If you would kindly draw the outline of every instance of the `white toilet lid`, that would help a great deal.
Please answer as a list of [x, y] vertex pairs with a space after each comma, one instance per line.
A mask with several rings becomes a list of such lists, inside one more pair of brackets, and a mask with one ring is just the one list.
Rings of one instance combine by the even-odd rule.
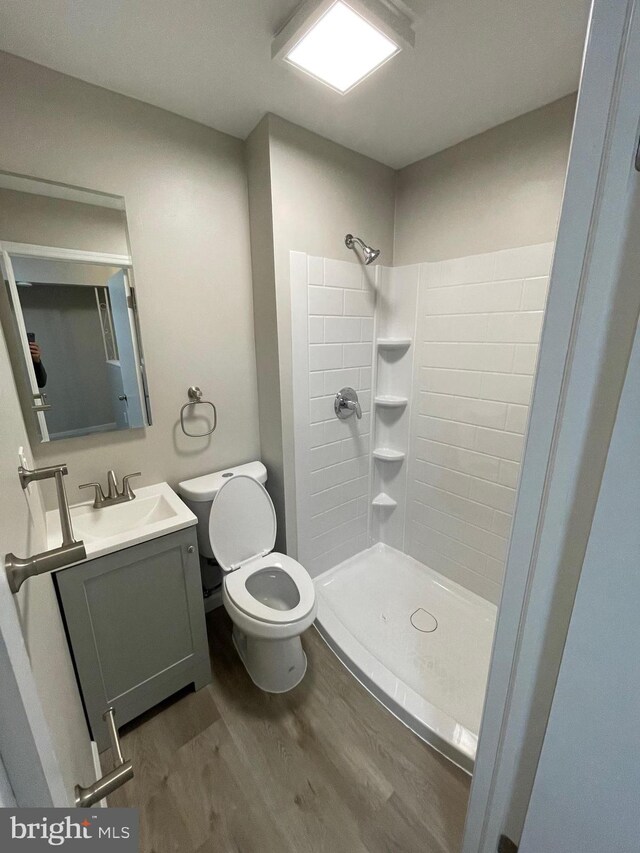
[[248, 561], [267, 554], [273, 550], [276, 533], [276, 517], [272, 501], [263, 485], [248, 475], [235, 475], [227, 480], [220, 488], [212, 504], [209, 519], [209, 534], [213, 552], [217, 561], [223, 570], [228, 571], [236, 569]]

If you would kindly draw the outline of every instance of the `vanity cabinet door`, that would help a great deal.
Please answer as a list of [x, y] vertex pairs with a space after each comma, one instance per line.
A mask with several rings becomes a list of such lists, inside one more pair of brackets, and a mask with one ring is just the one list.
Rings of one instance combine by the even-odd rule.
[[107, 708], [114, 707], [118, 727], [134, 718], [184, 686], [193, 683], [197, 690], [211, 679], [195, 528], [190, 528], [57, 572], [56, 580], [80, 685], [93, 736], [100, 750], [108, 746], [107, 732], [102, 716]]

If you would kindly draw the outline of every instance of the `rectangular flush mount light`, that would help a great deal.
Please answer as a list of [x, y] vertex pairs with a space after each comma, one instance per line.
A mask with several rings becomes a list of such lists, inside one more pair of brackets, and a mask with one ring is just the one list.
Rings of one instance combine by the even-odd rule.
[[408, 20], [399, 14], [394, 15], [387, 6], [374, 0], [332, 0], [321, 2], [315, 1], [303, 5], [274, 40], [272, 55], [294, 65], [342, 94], [346, 93], [401, 50], [402, 44], [413, 44], [413, 31]]

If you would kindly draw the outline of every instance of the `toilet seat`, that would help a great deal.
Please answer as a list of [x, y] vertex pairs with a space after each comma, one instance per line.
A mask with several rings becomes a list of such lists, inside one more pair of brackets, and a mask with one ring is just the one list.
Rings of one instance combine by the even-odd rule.
[[[247, 616], [262, 623], [276, 626], [293, 625], [309, 616], [316, 606], [315, 586], [305, 568], [291, 557], [272, 551], [275, 543], [276, 529], [275, 511], [270, 497], [263, 485], [250, 476], [239, 474], [229, 478], [219, 489], [212, 504], [209, 520], [209, 533], [214, 555], [225, 573], [224, 588], [229, 601]], [[292, 609], [282, 610], [272, 607], [256, 599], [247, 588], [247, 581], [257, 573], [271, 568], [283, 571], [296, 586], [299, 602]]]
[[[274, 624], [290, 624], [305, 619], [315, 606], [315, 589], [312, 579], [302, 565], [286, 555], [273, 552], [255, 559], [226, 575], [224, 581], [226, 592], [230, 600], [241, 610], [249, 616], [262, 622]], [[270, 568], [279, 569], [289, 576], [296, 586], [300, 599], [299, 603], [291, 610], [278, 610], [260, 602], [246, 589], [246, 581], [256, 572]]]

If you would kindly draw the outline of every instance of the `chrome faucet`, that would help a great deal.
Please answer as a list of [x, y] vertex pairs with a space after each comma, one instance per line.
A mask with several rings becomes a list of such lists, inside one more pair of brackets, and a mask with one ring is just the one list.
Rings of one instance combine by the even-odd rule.
[[141, 472], [132, 473], [124, 476], [122, 482], [122, 488], [119, 492], [115, 473], [112, 469], [107, 472], [107, 479], [108, 493], [105, 497], [105, 495], [100, 482], [93, 482], [80, 485], [79, 489], [89, 488], [91, 487], [95, 489], [95, 493], [93, 507], [97, 509], [129, 501], [134, 500], [136, 496], [132, 489], [129, 481], [133, 477], [141, 476]]
[[354, 413], [358, 419], [362, 419], [362, 412], [357, 393], [353, 388], [345, 387], [340, 390], [336, 395], [334, 402], [334, 411], [337, 417], [342, 420], [351, 417]]

